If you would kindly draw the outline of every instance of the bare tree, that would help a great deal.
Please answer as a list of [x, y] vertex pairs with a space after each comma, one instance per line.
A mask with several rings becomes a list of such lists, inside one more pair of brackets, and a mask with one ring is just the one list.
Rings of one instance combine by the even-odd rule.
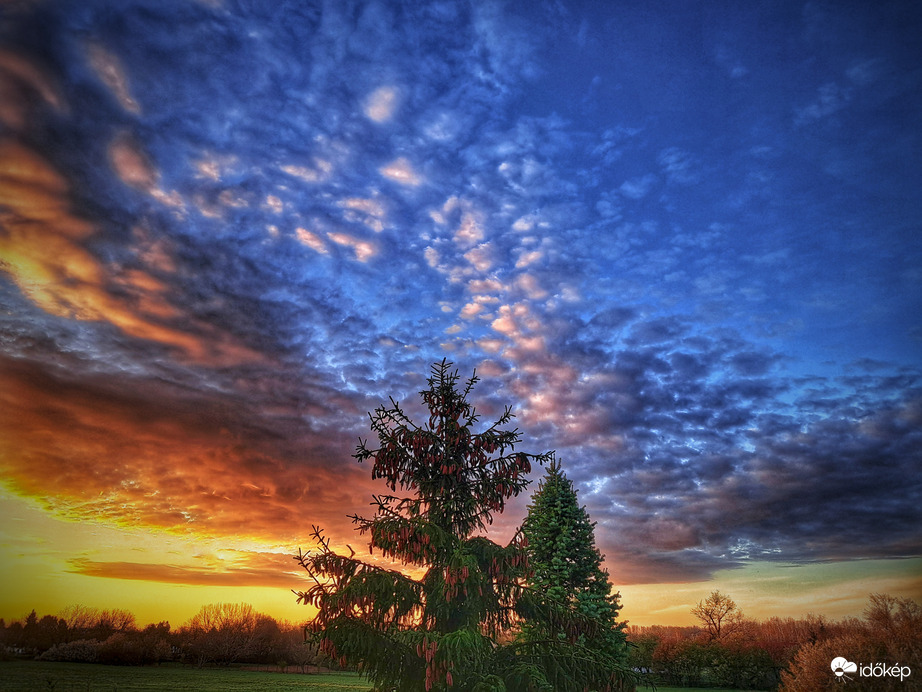
[[189, 644], [197, 663], [200, 667], [209, 663], [230, 664], [249, 654], [255, 642], [260, 614], [255, 611], [251, 605], [242, 603], [218, 603], [203, 606], [200, 610], [189, 622], [188, 629], [191, 635]]
[[740, 629], [742, 625], [743, 615], [732, 598], [715, 590], [707, 599], [700, 601], [691, 611], [701, 622], [705, 628], [711, 641], [718, 641], [727, 637]]
[[59, 618], [65, 620], [69, 630], [76, 632], [88, 631], [94, 627], [98, 621], [99, 617], [99, 613], [98, 609], [78, 604], [65, 607], [59, 614]]

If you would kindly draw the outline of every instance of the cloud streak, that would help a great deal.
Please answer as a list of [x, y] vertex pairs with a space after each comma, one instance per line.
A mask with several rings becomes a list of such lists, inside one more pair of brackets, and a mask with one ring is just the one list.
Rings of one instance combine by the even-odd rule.
[[214, 566], [196, 567], [158, 563], [116, 562], [100, 562], [78, 557], [70, 561], [70, 572], [84, 576], [196, 586], [221, 586], [244, 587], [248, 586], [291, 589], [307, 576], [292, 569], [293, 562], [290, 556], [258, 555], [248, 562], [260, 564], [220, 569]]

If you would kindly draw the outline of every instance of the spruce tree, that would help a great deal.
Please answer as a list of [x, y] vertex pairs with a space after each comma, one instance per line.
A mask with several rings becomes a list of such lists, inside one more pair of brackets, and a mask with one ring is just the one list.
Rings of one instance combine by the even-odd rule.
[[[373, 495], [374, 517], [351, 516], [360, 534], [368, 537], [370, 551], [425, 572], [420, 579], [355, 557], [334, 552], [320, 529], [313, 527], [317, 548], [295, 557], [315, 580], [307, 591], [297, 593], [299, 601], [319, 609], [311, 627], [322, 651], [342, 664], [357, 666], [381, 692], [461, 690], [475, 692], [577, 691], [614, 688], [626, 672], [613, 669], [577, 641], [603, 632], [598, 621], [550, 599], [525, 584], [530, 569], [521, 531], [504, 547], [481, 535], [508, 500], [525, 490], [532, 462], [545, 463], [552, 455], [515, 451], [522, 435], [508, 426], [513, 416], [508, 407], [493, 424], [477, 433], [479, 417], [467, 399], [477, 375], [460, 388], [458, 375], [445, 360], [433, 365], [427, 388], [419, 393], [430, 415], [424, 425], [414, 423], [395, 400], [369, 414], [376, 444], [360, 440], [354, 458], [372, 463], [372, 478], [382, 479], [392, 494]], [[522, 621], [540, 621], [555, 637], [544, 642], [524, 641], [513, 636]]]
[[[598, 620], [603, 624], [602, 631], [591, 639], [583, 637], [579, 642], [607, 658], [614, 667], [625, 663], [627, 652], [625, 624], [616, 621], [620, 610], [619, 593], [613, 594], [608, 572], [602, 567], [603, 558], [595, 544], [594, 527], [585, 508], [578, 504], [577, 492], [557, 461], [553, 458], [533, 497], [521, 530], [527, 542], [527, 550], [531, 571], [530, 584], [553, 601], [562, 602], [582, 614]], [[550, 636], [544, 623], [539, 620], [527, 623], [523, 630], [524, 639], [539, 639]]]

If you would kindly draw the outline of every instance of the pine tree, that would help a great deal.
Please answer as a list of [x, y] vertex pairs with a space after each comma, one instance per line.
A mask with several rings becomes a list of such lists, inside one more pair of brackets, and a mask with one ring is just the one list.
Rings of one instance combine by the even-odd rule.
[[[603, 558], [595, 544], [594, 527], [585, 508], [578, 504], [577, 492], [555, 459], [548, 465], [546, 474], [528, 507], [528, 513], [521, 529], [528, 546], [527, 551], [532, 572], [530, 583], [551, 600], [563, 602], [582, 614], [599, 620], [603, 625], [601, 633], [590, 640], [585, 638], [579, 642], [608, 658], [613, 666], [623, 665], [627, 655], [625, 624], [616, 621], [620, 610], [619, 593], [612, 594], [608, 572], [602, 567]], [[550, 636], [543, 622], [528, 622], [523, 630], [524, 639], [538, 639]]]
[[[322, 651], [342, 664], [359, 666], [381, 692], [408, 692], [455, 689], [474, 692], [599, 690], [618, 682], [623, 675], [587, 655], [577, 639], [601, 632], [597, 622], [547, 599], [524, 584], [529, 572], [524, 540], [520, 532], [504, 547], [480, 535], [509, 500], [526, 489], [532, 462], [544, 463], [552, 456], [514, 451], [522, 439], [518, 429], [507, 429], [513, 416], [509, 407], [491, 426], [475, 433], [479, 418], [467, 398], [478, 378], [474, 374], [460, 390], [458, 373], [444, 360], [433, 365], [427, 388], [419, 393], [430, 415], [426, 425], [416, 425], [393, 399], [370, 415], [376, 446], [360, 440], [354, 458], [372, 462], [372, 477], [383, 480], [392, 494], [373, 496], [374, 517], [351, 516], [360, 534], [368, 536], [370, 552], [425, 570], [421, 579], [355, 558], [335, 553], [320, 529], [313, 527], [318, 548], [296, 557], [316, 582], [297, 599], [319, 609], [311, 627]], [[510, 636], [523, 620], [539, 620], [555, 635], [552, 642], [523, 641]]]

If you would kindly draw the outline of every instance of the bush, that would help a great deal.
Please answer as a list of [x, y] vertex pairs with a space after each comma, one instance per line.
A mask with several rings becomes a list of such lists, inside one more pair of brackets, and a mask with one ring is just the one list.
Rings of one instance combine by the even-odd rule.
[[71, 642], [56, 644], [39, 656], [39, 660], [62, 662], [76, 662], [93, 663], [98, 661], [98, 652], [101, 646], [100, 642], [94, 639], [83, 639]]
[[707, 671], [710, 684], [739, 689], [772, 689], [778, 684], [778, 671], [768, 651], [756, 647], [736, 648], [711, 645], [711, 654]]

